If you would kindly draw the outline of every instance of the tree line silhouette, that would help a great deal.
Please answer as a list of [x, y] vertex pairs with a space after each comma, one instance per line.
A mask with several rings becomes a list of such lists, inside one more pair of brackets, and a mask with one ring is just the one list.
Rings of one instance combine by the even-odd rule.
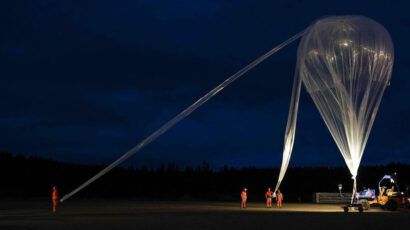
[[[250, 201], [262, 201], [267, 187], [274, 187], [279, 172], [278, 168], [257, 168], [253, 167], [239, 168], [226, 166], [214, 171], [206, 161], [195, 167], [181, 167], [172, 163], [155, 168], [151, 168], [146, 166], [140, 167], [117, 168], [81, 191], [74, 197], [78, 199], [101, 198], [119, 198], [149, 200], [201, 200], [228, 201], [239, 200], [239, 195], [242, 188], [247, 187]], [[102, 169], [105, 165], [84, 165], [60, 162], [36, 157], [28, 157], [2, 152], [0, 156], [0, 199], [13, 198], [26, 199], [44, 197], [49, 197], [53, 185], [58, 186], [61, 195], [68, 193]], [[281, 190], [287, 201], [293, 201], [310, 202], [314, 192], [338, 192], [338, 184], [343, 184], [343, 192], [351, 192], [352, 184], [350, 173], [346, 167], [295, 167], [289, 169], [281, 186]], [[369, 187], [376, 189], [378, 182], [384, 174], [398, 173], [399, 183], [403, 192], [407, 189], [410, 182], [410, 164], [391, 163], [386, 165], [366, 166], [360, 166], [358, 178], [358, 188]]]

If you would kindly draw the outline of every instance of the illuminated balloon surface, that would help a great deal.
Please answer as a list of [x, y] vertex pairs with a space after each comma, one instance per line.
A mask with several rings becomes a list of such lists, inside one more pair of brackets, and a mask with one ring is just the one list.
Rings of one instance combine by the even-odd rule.
[[[284, 157], [285, 165], [282, 161], [282, 168], [287, 165], [290, 158], [290, 152], [292, 148], [289, 144], [293, 145], [293, 141], [296, 123], [296, 116], [300, 91], [301, 81], [313, 100], [341, 153], [354, 180], [354, 190], [356, 183], [356, 177], [366, 144], [378, 110], [384, 92], [390, 81], [394, 58], [393, 44], [389, 35], [383, 26], [369, 18], [358, 16], [339, 16], [320, 19], [311, 25], [301, 41], [298, 50], [298, 57], [291, 106], [285, 138]], [[288, 141], [291, 137], [292, 141]]]

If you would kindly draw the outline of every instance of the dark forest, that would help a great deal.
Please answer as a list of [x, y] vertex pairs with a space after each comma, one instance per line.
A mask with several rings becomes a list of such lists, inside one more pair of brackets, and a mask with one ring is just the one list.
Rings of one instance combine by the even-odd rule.
[[[204, 162], [196, 167], [181, 167], [171, 163], [157, 168], [143, 167], [135, 168], [131, 167], [125, 168], [117, 168], [76, 195], [76, 199], [111, 198], [145, 200], [178, 200], [189, 201], [193, 200], [216, 201], [231, 201], [238, 200], [241, 189], [247, 187], [250, 201], [260, 201], [264, 199], [264, 193], [267, 187], [274, 187], [278, 173], [278, 168], [235, 168], [226, 166], [214, 171], [208, 163]], [[83, 165], [52, 161], [36, 157], [28, 157], [2, 152], [0, 156], [0, 199], [22, 199], [43, 198], [49, 196], [53, 185], [58, 186], [61, 195], [68, 193], [104, 167], [104, 165]], [[348, 169], [344, 167], [295, 167], [289, 169], [282, 184], [281, 189], [285, 196], [287, 201], [311, 202], [314, 192], [338, 192], [337, 184], [343, 184], [343, 192], [350, 192], [352, 185]], [[400, 187], [402, 191], [408, 190], [410, 174], [410, 165], [406, 164], [391, 163], [387, 165], [367, 166], [362, 166], [359, 170], [358, 182], [359, 190], [365, 187], [376, 188], [379, 180], [386, 174], [397, 172]]]

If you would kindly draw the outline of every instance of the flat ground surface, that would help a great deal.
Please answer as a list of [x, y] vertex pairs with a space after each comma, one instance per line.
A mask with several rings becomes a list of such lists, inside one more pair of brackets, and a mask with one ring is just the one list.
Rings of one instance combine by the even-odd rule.
[[191, 230], [202, 229], [321, 229], [359, 229], [363, 230], [368, 229], [409, 229], [410, 223], [410, 212], [405, 210], [394, 212], [383, 211], [377, 207], [363, 213], [354, 212], [348, 213], [343, 213], [339, 205], [301, 204], [284, 204], [284, 208], [266, 208], [260, 203], [250, 203], [246, 209], [241, 209], [238, 203], [208, 202], [153, 202], [98, 200], [92, 201], [68, 200], [60, 206], [57, 214], [52, 214], [49, 209], [49, 203], [45, 201], [0, 201], [0, 229], [52, 229], [56, 230], [71, 229], [79, 230], [84, 229], [165, 229]]

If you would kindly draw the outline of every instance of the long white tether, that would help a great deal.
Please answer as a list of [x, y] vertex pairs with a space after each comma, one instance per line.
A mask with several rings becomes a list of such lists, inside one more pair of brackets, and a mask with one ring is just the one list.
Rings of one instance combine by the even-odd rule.
[[144, 147], [156, 139], [161, 135], [185, 118], [209, 100], [220, 92], [225, 88], [256, 66], [268, 58], [272, 55], [291, 43], [304, 35], [306, 30], [303, 30], [283, 42], [249, 64], [228, 78], [223, 82], [210, 91], [206, 94], [200, 98], [191, 105], [167, 122], [154, 132], [124, 154], [112, 163], [106, 167], [75, 189], [61, 198], [60, 201], [63, 202], [90, 184], [101, 177], [120, 164], [139, 151]]

